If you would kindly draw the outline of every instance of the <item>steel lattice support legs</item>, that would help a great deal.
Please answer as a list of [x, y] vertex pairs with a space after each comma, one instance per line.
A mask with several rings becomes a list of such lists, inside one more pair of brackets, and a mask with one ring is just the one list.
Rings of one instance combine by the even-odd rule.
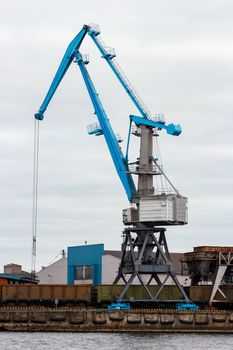
[[[120, 279], [123, 279], [125, 285], [121, 293], [118, 298], [118, 302], [125, 300], [125, 296], [136, 277], [146, 292], [149, 298], [139, 301], [153, 301], [155, 302], [160, 301], [159, 296], [163, 289], [169, 277], [172, 279], [182, 295], [185, 302], [189, 302], [190, 301], [183, 288], [180, 284], [176, 276], [172, 270], [172, 264], [169, 253], [165, 235], [165, 228], [149, 227], [141, 224], [132, 228], [126, 228], [123, 233], [124, 240], [122, 246], [122, 257], [117, 276], [113, 284], [117, 284]], [[160, 287], [154, 296], [148, 287], [153, 279]], [[163, 302], [168, 301], [170, 302], [179, 300], [170, 300], [162, 300]], [[161, 281], [161, 275], [166, 277]], [[143, 279], [147, 277], [147, 282]], [[125, 276], [129, 276], [128, 280]]]

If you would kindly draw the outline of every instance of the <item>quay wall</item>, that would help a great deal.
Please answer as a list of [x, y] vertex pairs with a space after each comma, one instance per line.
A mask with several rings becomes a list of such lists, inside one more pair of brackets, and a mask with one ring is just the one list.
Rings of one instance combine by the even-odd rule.
[[207, 311], [191, 312], [193, 311], [180, 312], [172, 310], [149, 310], [145, 309], [128, 311], [116, 310], [112, 311], [102, 310], [92, 310], [88, 309], [76, 310], [69, 309], [65, 310], [54, 310], [50, 309], [36, 310], [25, 309], [21, 310], [0, 310], [0, 331], [42, 331], [95, 332], [125, 332], [129, 331], [134, 332], [208, 332], [233, 333], [233, 312], [229, 311]]

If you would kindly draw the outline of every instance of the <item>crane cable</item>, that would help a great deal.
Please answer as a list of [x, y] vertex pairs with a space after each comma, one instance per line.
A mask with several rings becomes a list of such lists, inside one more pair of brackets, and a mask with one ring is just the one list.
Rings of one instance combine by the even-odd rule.
[[[177, 195], [180, 196], [180, 194], [179, 192], [171, 182], [165, 174], [163, 169], [163, 165], [161, 155], [158, 141], [156, 136], [155, 141], [157, 142], [154, 145], [155, 154], [157, 154], [158, 160], [153, 159], [153, 161], [159, 170], [161, 174], [159, 176], [161, 183], [161, 188], [164, 193], [164, 188], [163, 179], [162, 177], [164, 177], [166, 190], [165, 191], [166, 192], [168, 193], [169, 191], [168, 184], [170, 185], [170, 189], [171, 187]], [[158, 180], [157, 182], [157, 187], [158, 185]]]
[[[158, 136], [155, 136], [154, 151], [154, 153], [157, 157], [160, 164], [160, 168], [164, 169], [163, 168], [163, 166], [162, 159], [160, 149], [158, 141]], [[157, 190], [158, 194], [162, 189], [162, 192], [165, 192], [165, 190], [164, 188], [165, 186], [167, 191], [166, 180], [164, 185], [162, 174], [160, 174], [157, 179], [157, 176], [156, 178], [157, 186]], [[155, 164], [157, 166], [158, 164], [159, 163]], [[160, 171], [160, 172], [162, 171], [158, 168]], [[160, 185], [159, 183], [160, 181]]]
[[35, 119], [34, 130], [34, 144], [33, 165], [33, 192], [32, 213], [32, 247], [31, 268], [31, 276], [34, 281], [36, 278], [35, 272], [36, 264], [36, 243], [37, 225], [38, 203], [38, 167], [39, 145], [39, 120]]

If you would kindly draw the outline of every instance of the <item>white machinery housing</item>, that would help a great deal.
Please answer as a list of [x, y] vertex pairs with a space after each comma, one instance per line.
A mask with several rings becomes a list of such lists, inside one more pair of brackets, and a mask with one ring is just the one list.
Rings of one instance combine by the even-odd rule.
[[187, 204], [187, 197], [179, 196], [175, 194], [162, 194], [140, 198], [139, 202], [138, 209], [134, 208], [123, 209], [123, 220], [124, 224], [128, 225], [132, 223], [141, 222], [152, 222], [156, 225], [180, 225], [187, 224], [188, 219], [187, 211], [188, 213]]

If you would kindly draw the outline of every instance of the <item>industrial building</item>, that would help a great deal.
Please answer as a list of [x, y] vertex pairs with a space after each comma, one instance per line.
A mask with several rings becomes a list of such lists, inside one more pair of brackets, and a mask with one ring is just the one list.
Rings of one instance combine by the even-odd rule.
[[[213, 302], [226, 301], [232, 300], [232, 293], [233, 271], [233, 247], [209, 246], [201, 246], [197, 247], [194, 247], [192, 252], [185, 253], [185, 261], [186, 261], [191, 280], [191, 286], [204, 285], [211, 285], [211, 292], [209, 296], [209, 305], [212, 305]], [[223, 290], [223, 288], [228, 287], [228, 291]]]
[[[122, 252], [113, 250], [104, 250], [104, 244], [95, 244], [93, 245], [87, 245], [71, 247], [68, 248], [67, 280], [69, 284], [87, 284], [91, 283], [96, 284], [112, 284], [117, 277], [119, 266], [122, 256]], [[170, 253], [171, 259], [173, 264], [173, 268], [181, 284], [187, 286], [190, 284], [189, 276], [182, 271], [182, 261], [184, 258], [184, 253]], [[166, 282], [167, 285], [175, 284], [170, 277]], [[121, 279], [118, 284], [125, 284]], [[134, 284], [140, 283], [136, 278]], [[147, 276], [143, 276], [146, 283], [147, 281]], [[162, 281], [166, 275], [162, 276]]]
[[[122, 251], [110, 250], [104, 250], [104, 244], [94, 244], [92, 245], [87, 245], [68, 247], [68, 252], [67, 257], [64, 255], [58, 260], [47, 266], [42, 268], [37, 274], [37, 278], [40, 284], [99, 284], [112, 284], [117, 276], [118, 270], [122, 255]], [[190, 284], [190, 280], [187, 271], [182, 271], [182, 262], [184, 258], [184, 253], [170, 253], [173, 264], [174, 271], [178, 277], [179, 280], [182, 285], [187, 286]], [[173, 284], [172, 280], [168, 278], [166, 284]], [[139, 283], [135, 278], [135, 284]], [[119, 285], [123, 283], [123, 281], [119, 281]]]
[[13, 284], [32, 283], [37, 283], [30, 273], [22, 270], [22, 266], [18, 264], [13, 263], [9, 263], [11, 264], [4, 265], [4, 272], [2, 273], [0, 273], [0, 284]]

